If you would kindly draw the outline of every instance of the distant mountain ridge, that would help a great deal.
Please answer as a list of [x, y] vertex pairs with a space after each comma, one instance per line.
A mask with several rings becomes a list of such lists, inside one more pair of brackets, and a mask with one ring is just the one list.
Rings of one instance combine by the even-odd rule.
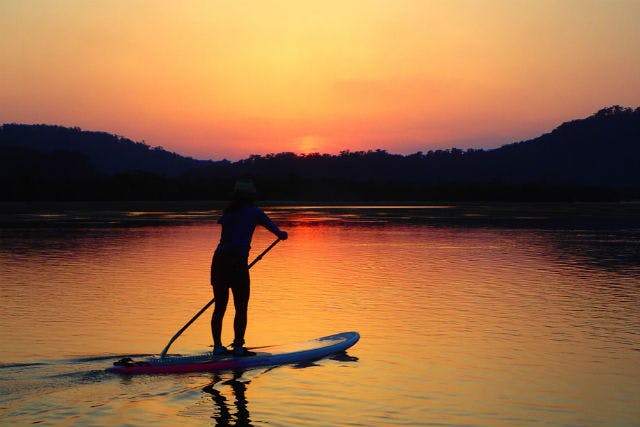
[[193, 198], [225, 198], [233, 179], [242, 176], [253, 176], [265, 198], [295, 200], [418, 200], [455, 198], [468, 199], [536, 198], [572, 198], [603, 191], [611, 197], [637, 197], [640, 193], [640, 109], [611, 106], [586, 118], [565, 122], [550, 132], [534, 139], [506, 145], [495, 149], [435, 150], [407, 155], [390, 154], [383, 150], [345, 151], [337, 155], [321, 154], [297, 155], [293, 153], [254, 155], [236, 162], [196, 160], [114, 135], [58, 126], [7, 124], [0, 127], [0, 175], [6, 189], [0, 196], [5, 199], [40, 198], [174, 199]]
[[127, 138], [102, 132], [90, 131], [84, 131], [79, 128], [70, 128], [52, 125], [41, 125], [5, 124], [0, 127], [0, 148], [12, 147], [32, 150], [42, 153], [58, 151], [78, 153], [86, 156], [97, 173], [111, 174], [124, 172], [139, 171], [170, 175], [177, 175], [212, 162], [198, 160], [167, 151], [159, 147], [151, 147], [142, 142], [135, 142]]
[[295, 176], [318, 179], [340, 179], [360, 181], [392, 181], [408, 183], [457, 184], [499, 183], [510, 184], [533, 182], [567, 186], [621, 187], [640, 186], [640, 107], [635, 109], [613, 106], [602, 110], [589, 117], [564, 123], [551, 132], [531, 140], [509, 144], [492, 150], [474, 149], [463, 150], [455, 148], [447, 150], [433, 150], [426, 153], [420, 152], [405, 156], [390, 154], [383, 150], [360, 152], [343, 152], [337, 156], [314, 154], [304, 156], [285, 153], [263, 156], [253, 156], [234, 164], [240, 173], [271, 176]]
[[[520, 180], [544, 180], [548, 182], [565, 185], [579, 185], [623, 187], [633, 185], [640, 185], [640, 107], [635, 109], [613, 106], [601, 110], [589, 117], [563, 123], [551, 132], [531, 140], [507, 145], [494, 150], [497, 164], [503, 167], [503, 179], [507, 179], [511, 176], [518, 176]], [[507, 168], [503, 161], [508, 159], [516, 168]]]

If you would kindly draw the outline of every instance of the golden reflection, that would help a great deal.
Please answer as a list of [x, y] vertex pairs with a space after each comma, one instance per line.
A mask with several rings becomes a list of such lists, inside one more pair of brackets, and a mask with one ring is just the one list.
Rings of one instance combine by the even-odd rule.
[[[176, 425], [165, 414], [184, 404], [190, 393], [172, 393], [181, 381], [197, 383], [197, 407], [202, 408], [202, 386], [208, 383], [204, 423], [223, 425], [302, 425], [311, 415], [332, 425], [438, 424], [511, 425], [514, 418], [569, 425], [581, 416], [599, 425], [633, 425], [639, 414], [634, 400], [640, 385], [638, 362], [639, 299], [638, 230], [587, 230], [531, 228], [437, 226], [397, 221], [381, 227], [307, 223], [290, 227], [290, 239], [274, 248], [251, 271], [252, 285], [247, 346], [284, 344], [345, 330], [358, 330], [363, 337], [353, 352], [363, 363], [346, 364], [323, 360], [320, 368], [279, 368], [258, 379], [250, 372], [144, 378], [116, 383], [108, 378], [74, 387], [47, 394], [66, 410], [80, 392], [109, 402], [112, 413], [143, 420], [138, 425]], [[187, 226], [5, 231], [0, 243], [0, 262], [2, 273], [0, 327], [4, 363], [88, 355], [119, 355], [160, 351], [174, 332], [212, 297], [208, 274], [211, 256], [219, 237], [219, 227], [213, 223]], [[205, 350], [211, 343], [209, 323], [200, 319], [175, 344], [171, 352], [191, 353]], [[41, 389], [36, 387], [27, 400], [6, 404], [31, 416], [42, 400]], [[252, 259], [273, 240], [269, 232], [256, 231]], [[56, 363], [33, 369], [40, 383], [42, 368], [57, 373], [60, 365], [86, 370], [85, 362]], [[29, 374], [29, 370], [21, 366], [14, 376], [19, 381]], [[84, 415], [87, 406], [83, 400], [77, 412]], [[134, 399], [112, 399], [120, 392]], [[105, 410], [97, 409], [92, 416], [104, 417]], [[101, 360], [90, 368], [105, 368]]]

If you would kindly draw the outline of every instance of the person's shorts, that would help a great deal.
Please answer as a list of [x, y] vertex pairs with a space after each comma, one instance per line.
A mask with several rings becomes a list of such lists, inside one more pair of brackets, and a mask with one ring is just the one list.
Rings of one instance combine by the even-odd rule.
[[249, 287], [250, 281], [247, 261], [247, 257], [229, 255], [219, 252], [215, 252], [212, 259], [211, 272], [211, 283], [214, 288], [219, 286], [234, 289], [241, 289]]

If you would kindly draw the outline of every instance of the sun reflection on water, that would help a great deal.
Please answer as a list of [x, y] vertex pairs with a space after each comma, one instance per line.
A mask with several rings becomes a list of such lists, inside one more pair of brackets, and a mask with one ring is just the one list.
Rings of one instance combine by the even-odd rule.
[[[158, 353], [178, 328], [212, 297], [208, 274], [211, 256], [220, 234], [214, 221], [167, 226], [4, 230], [0, 246], [1, 286], [0, 336], [6, 382], [0, 381], [2, 394], [15, 397], [20, 384], [39, 384], [47, 377], [54, 393], [39, 398], [60, 418], [65, 411], [102, 425], [121, 423], [133, 413], [131, 424], [196, 425], [221, 423], [287, 425], [317, 423], [329, 425], [412, 425], [445, 422], [452, 425], [534, 425], [543, 419], [556, 426], [578, 422], [584, 425], [630, 425], [640, 417], [634, 400], [640, 387], [640, 365], [637, 357], [640, 346], [640, 267], [637, 261], [640, 232], [636, 229], [568, 229], [446, 226], [402, 221], [367, 223], [359, 221], [391, 215], [387, 212], [343, 210], [322, 219], [323, 208], [283, 210], [275, 215], [291, 234], [251, 269], [252, 289], [247, 336], [248, 346], [280, 344], [347, 330], [359, 330], [363, 339], [341, 359], [327, 359], [308, 366], [157, 378], [109, 379], [85, 374], [66, 376], [69, 388], [49, 378], [64, 369], [103, 370], [104, 361], [70, 362], [69, 357]], [[172, 346], [172, 352], [202, 351], [212, 344], [207, 313]], [[17, 423], [36, 421], [35, 396], [25, 391], [13, 403], [1, 402]], [[269, 245], [274, 236], [259, 228], [255, 234], [252, 257]], [[84, 387], [92, 392], [89, 404], [60, 403]], [[231, 342], [232, 304], [224, 325], [224, 340]], [[29, 368], [11, 364], [45, 362]]]

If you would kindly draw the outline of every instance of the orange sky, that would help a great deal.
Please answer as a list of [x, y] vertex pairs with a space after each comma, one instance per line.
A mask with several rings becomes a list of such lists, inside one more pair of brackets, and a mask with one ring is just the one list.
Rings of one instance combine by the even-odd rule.
[[540, 0], [426, 1], [378, 0], [305, 2], [299, 0], [165, 1], [3, 0], [0, 6], [0, 122], [60, 124], [114, 133], [198, 158], [241, 158], [253, 153], [357, 150], [382, 148], [398, 154], [438, 148], [492, 147], [540, 135], [566, 120], [583, 117], [609, 105], [639, 106], [640, 98], [640, 1]]

